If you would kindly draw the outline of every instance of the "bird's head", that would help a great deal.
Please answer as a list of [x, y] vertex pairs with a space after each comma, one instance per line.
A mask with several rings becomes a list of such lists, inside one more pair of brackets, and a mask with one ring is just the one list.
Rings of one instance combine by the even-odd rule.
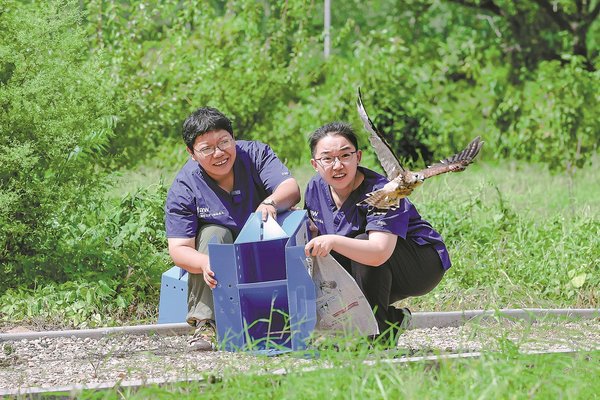
[[414, 173], [411, 175], [411, 179], [413, 184], [418, 185], [422, 183], [425, 179], [425, 178], [422, 173]]

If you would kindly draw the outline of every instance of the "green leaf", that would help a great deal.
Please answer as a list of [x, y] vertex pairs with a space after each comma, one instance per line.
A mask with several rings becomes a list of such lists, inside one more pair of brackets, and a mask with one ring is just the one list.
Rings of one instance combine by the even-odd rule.
[[576, 288], [581, 288], [585, 283], [587, 275], [586, 273], [583, 273], [576, 276], [572, 279], [571, 280], [571, 284]]

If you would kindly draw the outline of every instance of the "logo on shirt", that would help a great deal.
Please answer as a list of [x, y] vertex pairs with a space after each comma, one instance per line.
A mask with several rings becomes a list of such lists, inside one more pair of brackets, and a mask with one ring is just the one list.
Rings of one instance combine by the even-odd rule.
[[205, 219], [211, 218], [215, 218], [226, 214], [222, 211], [211, 212], [211, 210], [207, 207], [197, 207], [197, 210], [198, 218]]
[[319, 217], [319, 212], [315, 210], [309, 210], [311, 217], [311, 219], [315, 222], [322, 224], [324, 224], [324, 221], [320, 218]]
[[388, 224], [385, 221], [381, 220], [377, 220], [376, 222], [375, 220], [375, 225], [381, 226], [385, 226]]

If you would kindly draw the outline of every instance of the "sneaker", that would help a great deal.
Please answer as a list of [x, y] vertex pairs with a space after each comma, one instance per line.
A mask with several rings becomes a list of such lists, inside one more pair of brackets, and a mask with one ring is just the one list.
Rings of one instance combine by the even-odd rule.
[[216, 329], [215, 324], [213, 320], [205, 320], [197, 322], [197, 327], [193, 335], [188, 342], [188, 350], [193, 351], [210, 351], [215, 350], [216, 346]]

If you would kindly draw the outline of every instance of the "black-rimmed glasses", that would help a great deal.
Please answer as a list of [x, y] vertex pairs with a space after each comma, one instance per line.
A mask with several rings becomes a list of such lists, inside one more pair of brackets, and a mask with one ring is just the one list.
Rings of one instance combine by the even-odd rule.
[[233, 145], [234, 141], [233, 139], [226, 139], [221, 141], [215, 146], [210, 146], [204, 147], [198, 150], [199, 149], [195, 149], [193, 150], [197, 152], [203, 156], [206, 157], [210, 156], [215, 153], [216, 149], [217, 148], [223, 151]]
[[331, 156], [324, 156], [314, 160], [317, 161], [323, 168], [330, 167], [334, 165], [335, 165], [336, 160], [344, 164], [349, 163], [352, 158], [352, 156], [358, 151], [354, 151], [350, 152], [344, 153], [338, 156], [333, 157]]

